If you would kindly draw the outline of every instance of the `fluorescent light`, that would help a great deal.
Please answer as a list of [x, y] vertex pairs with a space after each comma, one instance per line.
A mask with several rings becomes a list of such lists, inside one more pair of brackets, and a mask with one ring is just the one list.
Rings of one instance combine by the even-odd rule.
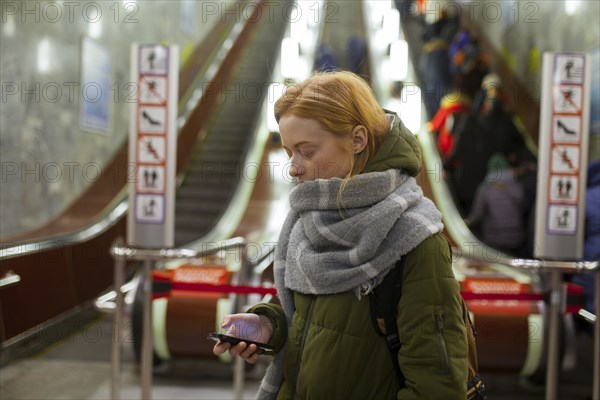
[[408, 43], [404, 40], [396, 40], [391, 44], [390, 53], [390, 61], [391, 65], [392, 79], [396, 81], [403, 81], [406, 79], [408, 72]]
[[581, 0], [565, 0], [565, 12], [569, 15], [574, 15], [578, 10], [581, 4]]
[[383, 35], [383, 39], [388, 43], [394, 42], [399, 38], [400, 28], [400, 17], [398, 9], [389, 9], [383, 17], [383, 29], [382, 27]]
[[93, 38], [99, 38], [102, 34], [102, 26], [100, 21], [96, 21], [98, 22], [92, 22], [89, 24], [88, 31], [89, 36]]
[[43, 38], [39, 43], [37, 49], [37, 65], [39, 73], [46, 73], [50, 71], [51, 67], [51, 43], [49, 38]]
[[279, 130], [278, 124], [275, 118], [274, 113], [274, 107], [275, 103], [283, 94], [285, 90], [285, 86], [283, 83], [279, 83], [275, 82], [269, 86], [267, 96], [268, 94], [267, 121], [267, 125], [269, 132], [278, 132]]
[[10, 14], [6, 16], [6, 22], [4, 23], [3, 30], [3, 34], [7, 37], [13, 37], [15, 33], [15, 19], [13, 15]]
[[308, 31], [307, 16], [307, 12], [310, 10], [302, 10], [302, 8], [298, 3], [296, 7], [296, 12], [295, 16], [291, 17], [290, 24], [290, 37], [300, 42], [304, 38]]
[[367, 3], [371, 8], [372, 12], [370, 14], [375, 27], [380, 28], [382, 19], [387, 14], [393, 9], [392, 0], [372, 0]]
[[292, 79], [300, 75], [299, 66], [300, 59], [299, 58], [299, 45], [297, 40], [288, 37], [282, 40], [281, 49], [281, 71], [283, 78], [287, 78]]
[[401, 92], [401, 106], [399, 116], [408, 129], [415, 134], [417, 134], [421, 127], [421, 112], [422, 108], [421, 99], [421, 89], [416, 85], [412, 84], [404, 87]]

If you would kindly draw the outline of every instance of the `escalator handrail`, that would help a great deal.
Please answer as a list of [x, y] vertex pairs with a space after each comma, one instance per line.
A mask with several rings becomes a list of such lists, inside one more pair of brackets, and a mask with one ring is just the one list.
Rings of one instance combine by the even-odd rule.
[[111, 254], [115, 257], [121, 257], [130, 260], [145, 260], [164, 261], [178, 259], [190, 259], [199, 258], [214, 254], [220, 251], [243, 247], [247, 244], [247, 240], [242, 237], [235, 237], [221, 242], [219, 246], [201, 250], [182, 248], [149, 249], [130, 247], [119, 244], [114, 244], [111, 248]]
[[[492, 260], [488, 257], [483, 257], [472, 254], [468, 256], [469, 261], [477, 262], [498, 264], [525, 270], [548, 271], [559, 270], [565, 273], [596, 273], [600, 272], [600, 261], [567, 261], [555, 260], [533, 259], [514, 258], [505, 256], [500, 256]], [[457, 251], [453, 253], [458, 257], [465, 256]]]

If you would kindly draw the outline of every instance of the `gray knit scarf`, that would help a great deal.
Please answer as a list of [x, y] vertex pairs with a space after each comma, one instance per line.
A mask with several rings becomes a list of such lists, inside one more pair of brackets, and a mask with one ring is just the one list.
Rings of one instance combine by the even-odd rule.
[[[414, 179], [400, 170], [388, 170], [357, 175], [351, 178], [344, 189], [342, 207], [340, 211], [337, 195], [343, 180], [338, 178], [305, 182], [295, 187], [290, 193], [291, 209], [283, 225], [274, 259], [275, 285], [289, 325], [295, 308], [293, 291], [318, 295], [354, 291], [359, 299], [376, 287], [398, 260], [428, 237], [442, 230], [441, 215], [432, 202], [425, 197]], [[283, 364], [286, 351], [285, 346], [268, 368], [257, 395], [257, 399], [274, 399], [283, 381]]]

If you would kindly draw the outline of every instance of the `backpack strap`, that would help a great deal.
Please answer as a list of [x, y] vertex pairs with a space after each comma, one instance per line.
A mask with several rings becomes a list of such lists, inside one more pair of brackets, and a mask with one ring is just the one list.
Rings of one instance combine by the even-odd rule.
[[[403, 259], [400, 259], [384, 278], [382, 282], [373, 290], [369, 297], [370, 303], [371, 319], [376, 332], [381, 336], [385, 337], [395, 371], [401, 387], [405, 387], [405, 379], [400, 369], [398, 359], [398, 353], [401, 346], [396, 320], [397, 316], [397, 308], [401, 295], [403, 267]], [[389, 300], [393, 298], [393, 302]]]

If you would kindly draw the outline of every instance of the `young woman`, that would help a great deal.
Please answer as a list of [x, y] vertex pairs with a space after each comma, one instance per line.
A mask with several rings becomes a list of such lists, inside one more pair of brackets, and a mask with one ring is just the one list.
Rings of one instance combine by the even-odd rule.
[[[365, 80], [349, 72], [318, 73], [300, 84], [292, 87], [276, 102], [275, 111], [283, 146], [291, 160], [290, 174], [300, 182], [290, 193], [291, 210], [283, 225], [274, 260], [275, 282], [281, 304], [258, 304], [245, 313], [226, 316], [222, 325], [229, 335], [273, 345], [277, 354], [268, 369], [258, 394], [260, 399], [466, 399], [467, 341], [461, 313], [459, 286], [453, 275], [449, 245], [442, 233], [441, 215], [430, 200], [424, 197], [414, 178], [420, 169], [421, 157], [418, 142], [395, 114], [387, 113], [378, 104]], [[385, 339], [377, 335], [371, 321], [368, 295], [402, 257], [403, 261], [402, 297], [398, 305], [397, 323], [401, 344], [398, 358], [406, 385], [400, 387]], [[255, 344], [218, 342], [213, 349], [217, 355], [227, 351], [253, 364], [260, 354]]]

